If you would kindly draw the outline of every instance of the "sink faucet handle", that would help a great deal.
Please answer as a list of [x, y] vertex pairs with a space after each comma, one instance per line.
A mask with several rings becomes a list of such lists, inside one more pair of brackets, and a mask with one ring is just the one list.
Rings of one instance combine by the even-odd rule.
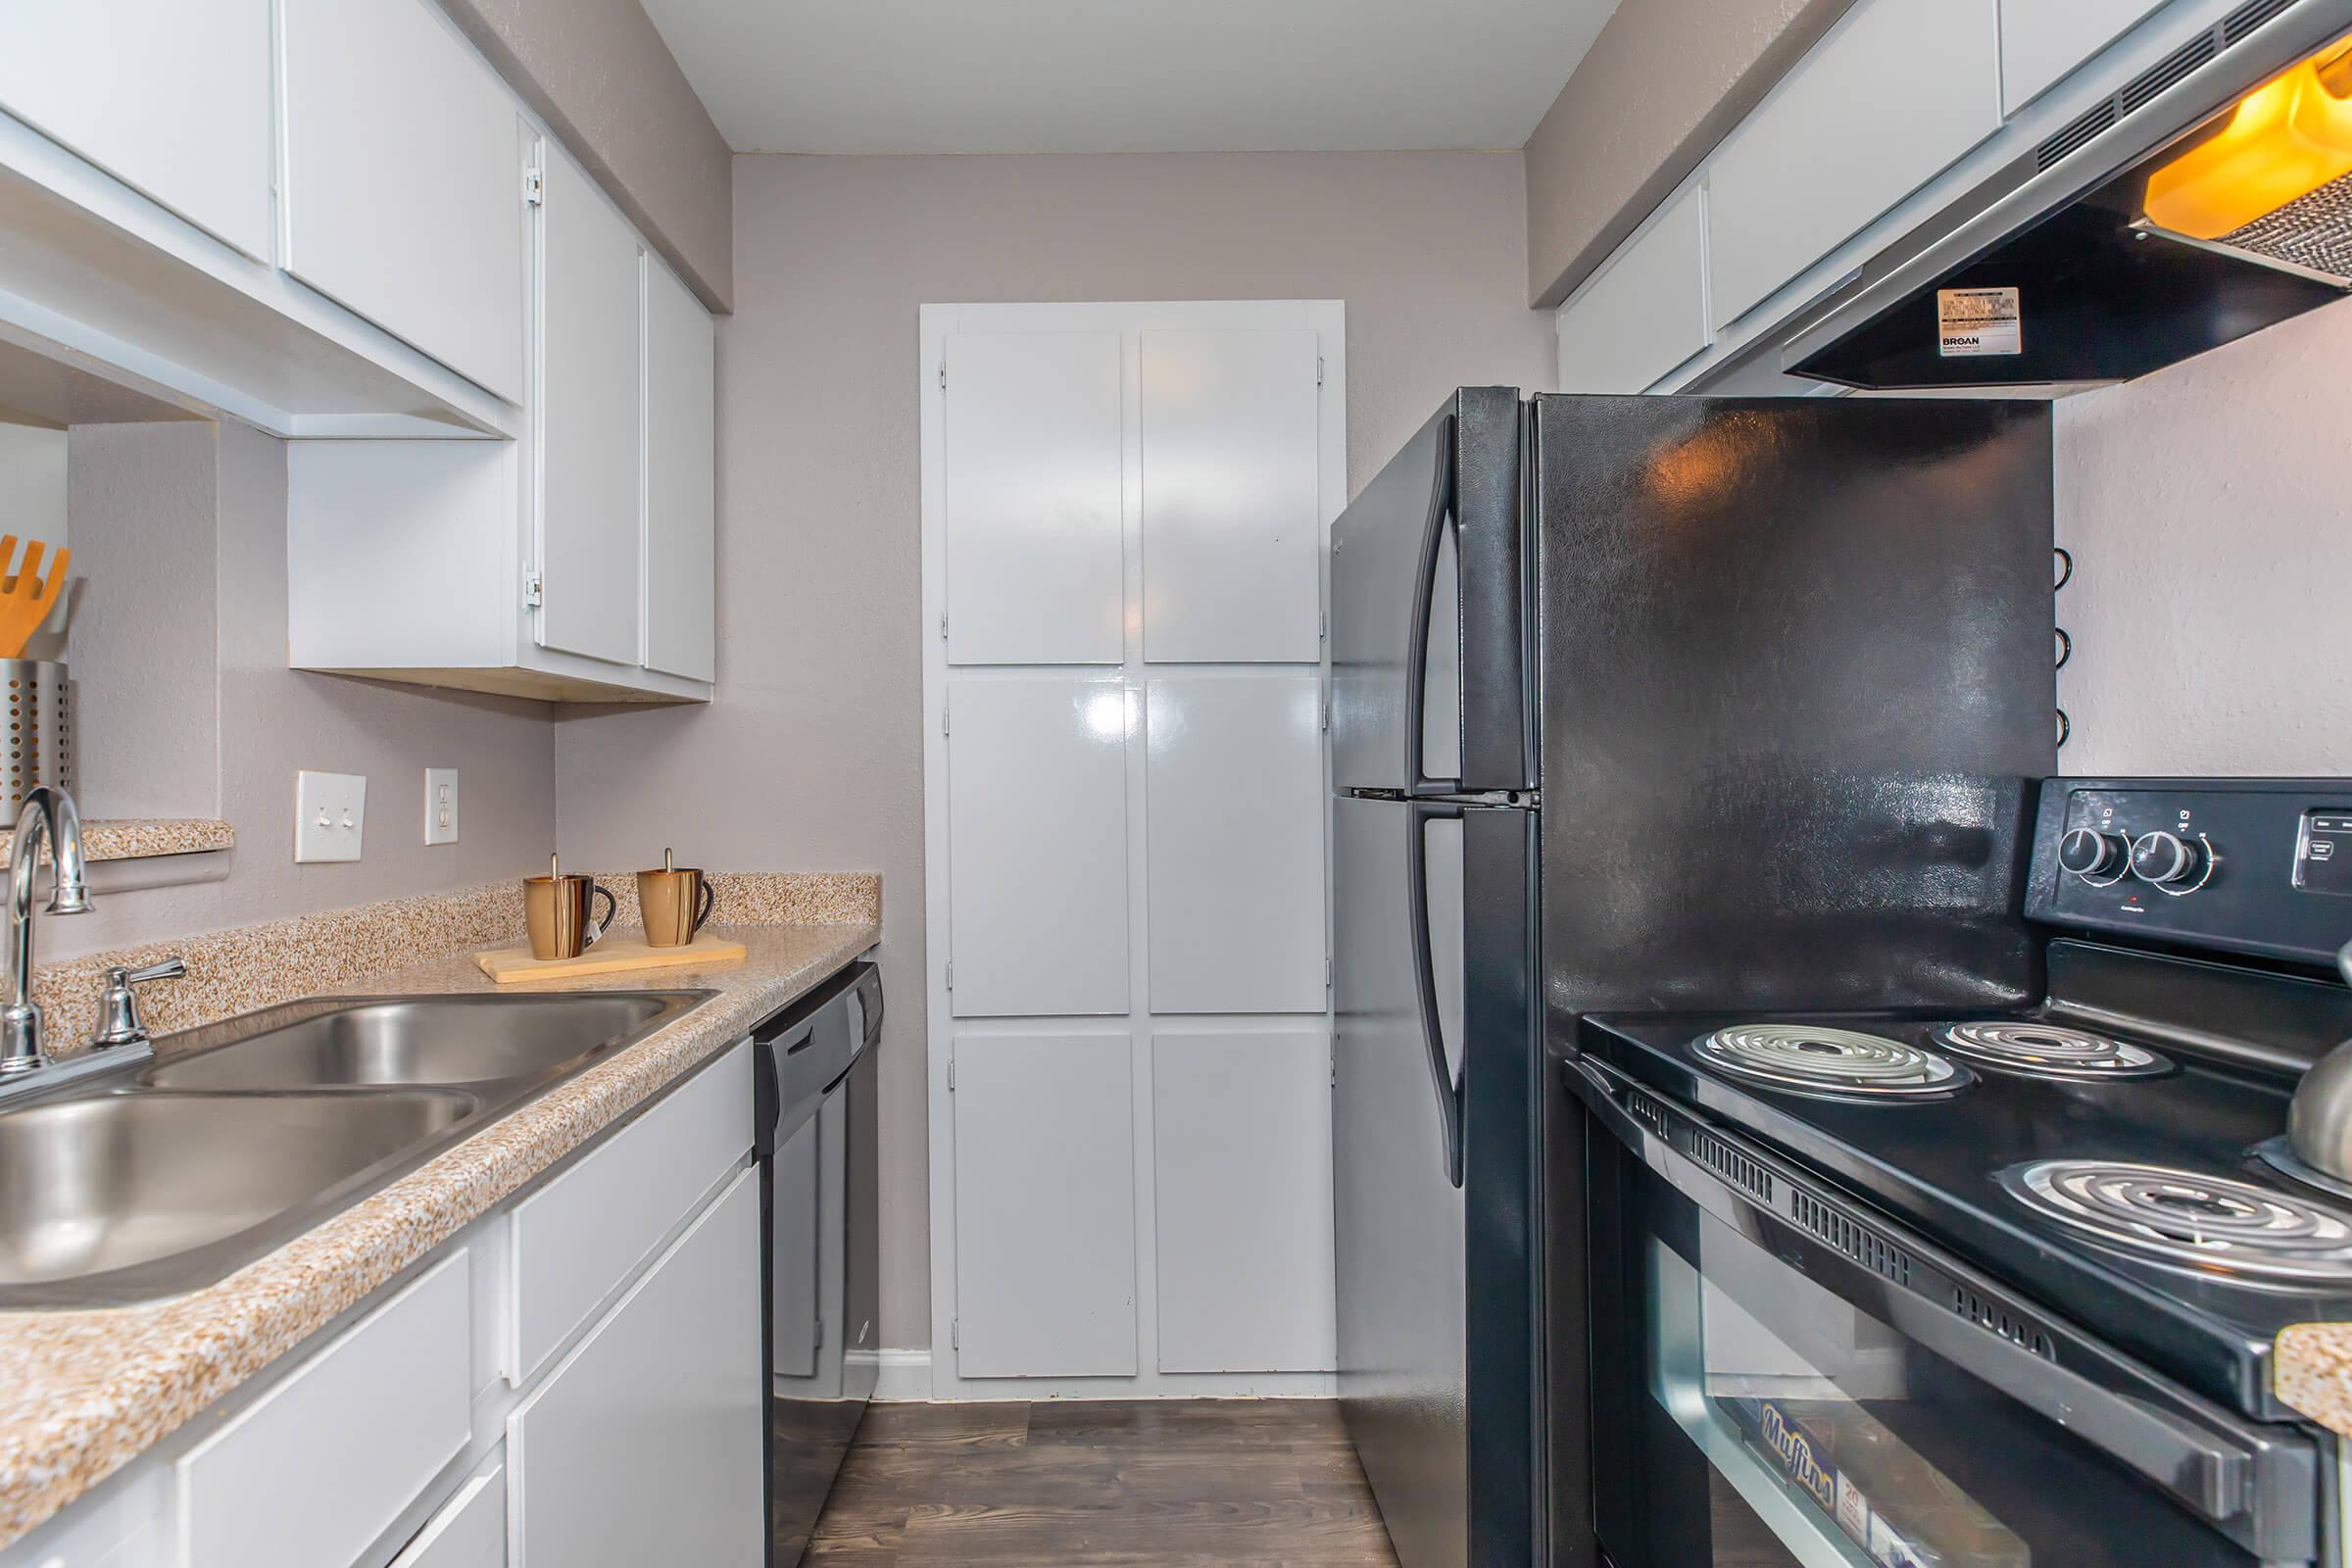
[[148, 1043], [150, 1036], [139, 1016], [134, 986], [151, 981], [183, 977], [187, 973], [184, 961], [176, 956], [136, 969], [118, 966], [108, 968], [100, 1005], [98, 1024], [91, 1043], [94, 1048], [115, 1048]]

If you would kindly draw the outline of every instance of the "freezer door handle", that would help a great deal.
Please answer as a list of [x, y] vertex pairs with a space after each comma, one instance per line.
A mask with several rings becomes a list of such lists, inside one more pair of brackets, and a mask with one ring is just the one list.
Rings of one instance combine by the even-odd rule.
[[1427, 825], [1431, 820], [1462, 818], [1462, 807], [1446, 803], [1416, 801], [1408, 803], [1406, 858], [1409, 936], [1417, 1010], [1441, 1118], [1443, 1155], [1448, 1180], [1457, 1189], [1463, 1185], [1462, 1092], [1460, 1080], [1448, 1066], [1437, 993], [1428, 901]]
[[1424, 733], [1430, 623], [1433, 617], [1437, 574], [1445, 533], [1454, 523], [1455, 418], [1448, 416], [1440, 429], [1431, 497], [1414, 579], [1411, 622], [1404, 671], [1404, 745], [1406, 750], [1404, 777], [1408, 782], [1408, 793], [1419, 795], [1461, 794], [1462, 780], [1430, 778], [1423, 773], [1425, 759]]

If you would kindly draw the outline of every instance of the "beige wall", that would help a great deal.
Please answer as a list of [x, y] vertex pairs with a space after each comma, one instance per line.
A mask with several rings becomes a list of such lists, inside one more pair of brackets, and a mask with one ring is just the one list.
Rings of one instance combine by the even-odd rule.
[[442, 0], [451, 16], [712, 309], [725, 311], [732, 300], [730, 150], [638, 0]]
[[2058, 619], [2076, 641], [2058, 685], [2076, 736], [2060, 754], [2061, 770], [2076, 774], [2352, 776], [2352, 617], [2345, 610], [2346, 563], [2352, 560], [2352, 443], [2346, 442], [2346, 364], [2352, 364], [2352, 303], [2335, 303], [2143, 379], [2061, 402], [2057, 412], [2058, 540], [2076, 555], [2077, 577], [2057, 598]]
[[1672, 191], [1850, 5], [1854, 0], [1623, 0], [1525, 148], [1529, 218], [1528, 297], [1541, 307], [1556, 306]]
[[[242, 426], [179, 423], [74, 427], [68, 463], [75, 576], [84, 578], [70, 639], [84, 773], [78, 798], [86, 815], [217, 813], [231, 822], [239, 841], [225, 856], [201, 858], [206, 880], [102, 892], [90, 915], [42, 922], [35, 931], [42, 959], [516, 875], [538, 865], [556, 837], [552, 718], [546, 704], [430, 692], [288, 670], [284, 444]], [[292, 860], [295, 774], [303, 766], [365, 774], [369, 780], [364, 860], [300, 866]], [[453, 847], [422, 845], [422, 769], [429, 765], [461, 768], [462, 841]], [[144, 879], [185, 877], [200, 867], [163, 860], [108, 870]]]
[[582, 863], [630, 864], [664, 842], [705, 864], [882, 871], [885, 881], [884, 963], [892, 998], [882, 1064], [883, 1343], [915, 1348], [929, 1343], [924, 1059], [917, 309], [923, 302], [1338, 297], [1347, 303], [1351, 494], [1459, 383], [1551, 384], [1552, 325], [1524, 306], [1523, 171], [1516, 153], [957, 158], [741, 158], [736, 165], [736, 315], [720, 326], [718, 698], [709, 708], [599, 712], [557, 722], [564, 855]]

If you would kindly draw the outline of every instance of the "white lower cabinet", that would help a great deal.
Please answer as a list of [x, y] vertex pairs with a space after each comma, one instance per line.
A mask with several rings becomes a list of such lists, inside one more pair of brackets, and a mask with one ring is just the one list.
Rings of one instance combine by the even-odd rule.
[[743, 1041], [537, 1186], [521, 1202], [479, 1218], [407, 1281], [252, 1389], [198, 1416], [93, 1494], [0, 1551], [0, 1568], [599, 1568], [672, 1562], [704, 1568], [758, 1568], [764, 1562], [761, 1472], [763, 1434], [760, 1184], [752, 1153], [752, 1046]]
[[756, 1173], [748, 1169], [511, 1416], [507, 1426], [514, 1568], [636, 1568], [656, 1561], [751, 1568], [762, 1561], [759, 1190]]
[[353, 1562], [466, 1446], [470, 1435], [469, 1393], [470, 1278], [465, 1251], [441, 1262], [313, 1356], [176, 1462], [177, 1508], [185, 1568], [302, 1568]]
[[502, 1568], [507, 1562], [506, 1466], [499, 1464], [472, 1478], [451, 1502], [438, 1513], [394, 1561], [390, 1568]]

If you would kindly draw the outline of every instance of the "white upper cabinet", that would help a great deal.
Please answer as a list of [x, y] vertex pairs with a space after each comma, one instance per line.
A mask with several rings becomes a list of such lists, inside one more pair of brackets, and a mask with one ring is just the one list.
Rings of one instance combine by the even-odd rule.
[[1716, 326], [1733, 322], [1998, 129], [2001, 118], [1999, 0], [1863, 0], [1723, 143], [1709, 167], [1708, 250]]
[[1145, 657], [1152, 662], [1316, 662], [1320, 656], [1320, 560], [1317, 337], [1311, 328], [1284, 330], [1146, 331], [1139, 336]]
[[639, 437], [642, 254], [636, 235], [585, 173], [551, 146], [545, 170], [542, 365], [538, 390], [540, 445], [540, 563], [544, 583], [537, 641], [548, 648], [634, 666], [639, 660], [641, 469]]
[[944, 386], [946, 588], [949, 661], [955, 664], [1118, 663], [1123, 656], [1122, 345], [1115, 330], [955, 333], [946, 339]]
[[658, 260], [646, 262], [646, 324], [647, 373], [646, 664], [656, 670], [704, 681], [714, 679], [714, 546], [715, 401], [714, 322], [699, 302]]
[[1601, 272], [1561, 311], [1558, 321], [1561, 391], [1574, 393], [1640, 394], [1710, 344], [1712, 335], [1706, 309], [1705, 242], [1702, 189], [1695, 183], [1671, 199], [1642, 232], [1618, 251]]
[[266, 263], [271, 255], [270, 3], [263, 0], [12, 0], [0, 8], [0, 107], [246, 255]]
[[2002, 90], [2004, 115], [2015, 113], [2163, 4], [2165, 0], [2000, 0]]
[[284, 264], [287, 271], [500, 397], [515, 403], [523, 399], [526, 298], [522, 124], [506, 87], [424, 0], [282, 0]]

